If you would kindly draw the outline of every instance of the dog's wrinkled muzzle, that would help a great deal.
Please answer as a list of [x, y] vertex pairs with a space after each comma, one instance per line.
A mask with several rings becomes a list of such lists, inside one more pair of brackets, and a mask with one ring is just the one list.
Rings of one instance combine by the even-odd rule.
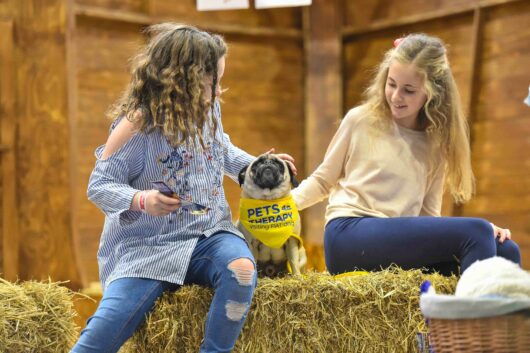
[[270, 163], [266, 163], [258, 167], [257, 171], [256, 171], [254, 180], [255, 184], [262, 188], [269, 188], [269, 189], [277, 187], [281, 184], [282, 180], [282, 176], [279, 171], [274, 164]]

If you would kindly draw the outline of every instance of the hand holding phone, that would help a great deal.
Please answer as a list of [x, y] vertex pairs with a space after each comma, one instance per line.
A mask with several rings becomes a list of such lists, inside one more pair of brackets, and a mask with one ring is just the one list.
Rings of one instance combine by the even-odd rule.
[[161, 193], [167, 196], [179, 199], [181, 204], [181, 208], [185, 209], [190, 213], [194, 215], [203, 215], [207, 214], [210, 210], [210, 208], [196, 203], [181, 199], [164, 181], [152, 181], [153, 188], [157, 190]]

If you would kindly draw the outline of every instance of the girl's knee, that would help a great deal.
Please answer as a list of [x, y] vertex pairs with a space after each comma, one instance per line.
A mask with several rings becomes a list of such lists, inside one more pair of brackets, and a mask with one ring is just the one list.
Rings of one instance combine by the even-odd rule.
[[495, 245], [495, 240], [493, 232], [493, 227], [490, 222], [484, 219], [480, 218], [468, 218], [465, 223], [463, 231], [467, 234], [466, 235], [476, 242], [487, 245], [493, 250]]
[[509, 260], [520, 265], [521, 263], [521, 256], [519, 246], [514, 241], [510, 240], [506, 240], [502, 243], [497, 242], [497, 255]]
[[255, 266], [254, 262], [247, 258], [241, 258], [234, 260], [228, 264], [228, 268], [232, 273], [233, 277], [235, 277], [239, 285], [244, 286], [252, 286], [255, 281]]
[[490, 237], [486, 239], [493, 239], [493, 227], [490, 222], [484, 219], [480, 218], [468, 218], [467, 222], [467, 226], [469, 227], [473, 234], [475, 234], [478, 236], [488, 236]]

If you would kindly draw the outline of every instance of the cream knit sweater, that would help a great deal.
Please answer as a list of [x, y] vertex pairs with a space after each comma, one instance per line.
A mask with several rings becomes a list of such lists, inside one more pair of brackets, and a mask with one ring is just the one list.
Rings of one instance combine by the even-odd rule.
[[291, 193], [300, 211], [329, 197], [329, 202], [326, 213], [326, 222], [339, 217], [398, 217], [423, 215], [440, 216], [444, 176], [444, 165], [439, 162], [430, 177], [427, 164], [429, 149], [428, 137], [425, 132], [406, 129], [394, 123], [390, 131], [382, 131], [371, 126], [366, 116], [366, 110], [362, 105], [349, 111], [341, 123], [327, 150], [323, 161], [319, 167]]

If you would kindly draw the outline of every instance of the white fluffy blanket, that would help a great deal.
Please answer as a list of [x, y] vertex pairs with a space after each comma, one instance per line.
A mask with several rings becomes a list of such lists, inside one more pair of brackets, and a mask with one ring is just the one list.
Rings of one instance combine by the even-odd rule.
[[459, 297], [471, 297], [500, 296], [512, 298], [530, 298], [530, 273], [522, 269], [516, 264], [501, 257], [493, 257], [488, 259], [476, 262], [469, 267], [462, 275], [457, 285], [455, 295]]

